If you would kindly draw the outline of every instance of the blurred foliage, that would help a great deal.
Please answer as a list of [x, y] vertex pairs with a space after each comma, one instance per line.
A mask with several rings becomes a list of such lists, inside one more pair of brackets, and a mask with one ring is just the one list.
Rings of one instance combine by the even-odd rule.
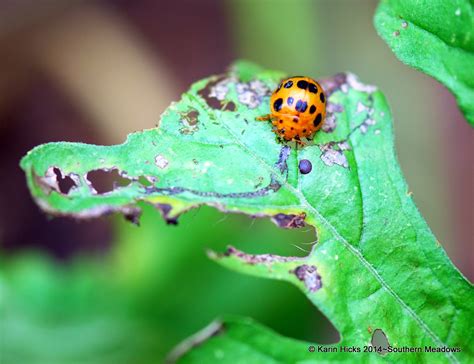
[[409, 0], [383, 0], [379, 6], [374, 20], [377, 31], [390, 47], [401, 61], [428, 74], [444, 84], [455, 96], [469, 123], [474, 126], [474, 13], [472, 1], [468, 0], [457, 1], [427, 0], [414, 2]]
[[245, 0], [230, 0], [228, 11], [233, 25], [235, 45], [240, 58], [250, 59], [264, 65], [270, 69], [284, 69], [288, 74], [303, 75], [322, 76], [321, 69], [327, 60], [322, 55], [322, 42], [325, 38], [324, 30], [320, 22], [320, 12], [316, 2], [312, 0], [294, 0], [290, 1], [282, 0], [263, 1]]
[[[314, 233], [310, 231], [282, 231], [267, 220], [252, 220], [240, 215], [224, 215], [207, 207], [184, 215], [178, 227], [166, 225], [155, 209], [149, 206], [142, 206], [144, 210], [140, 228], [117, 220], [118, 244], [107, 258], [79, 257], [71, 264], [59, 264], [46, 257], [32, 254], [1, 260], [0, 285], [1, 299], [0, 303], [1, 325], [0, 345], [3, 363], [141, 363], [162, 362], [167, 352], [182, 339], [196, 331], [221, 314], [228, 313], [252, 316], [285, 334], [307, 340], [322, 339], [329, 325], [294, 288], [286, 284], [239, 276], [216, 265], [205, 256], [204, 248], [224, 249], [228, 241], [255, 253], [272, 251], [278, 254], [294, 254], [297, 249], [288, 242], [311, 241]], [[245, 300], [235, 299], [242, 296], [249, 297]], [[210, 224], [214, 234], [208, 234]]]

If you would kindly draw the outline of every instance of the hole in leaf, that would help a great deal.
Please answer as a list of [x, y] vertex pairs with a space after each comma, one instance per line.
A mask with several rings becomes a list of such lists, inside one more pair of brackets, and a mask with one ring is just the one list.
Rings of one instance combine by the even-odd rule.
[[62, 172], [59, 168], [55, 167], [52, 169], [56, 176], [57, 183], [59, 190], [62, 194], [68, 194], [72, 188], [77, 187], [77, 186], [73, 179], [68, 175], [63, 176]]
[[[175, 279], [196, 289], [195, 309], [206, 312], [206, 320], [210, 321], [223, 310], [241, 316], [248, 316], [278, 332], [279, 334], [301, 340], [323, 344], [334, 344], [340, 341], [339, 333], [331, 323], [296, 286], [281, 281], [260, 279], [250, 276], [238, 275], [231, 271], [224, 270], [217, 266], [209, 265], [206, 255], [198, 255], [190, 260], [184, 260]], [[179, 216], [179, 228], [169, 227], [163, 223], [157, 226], [157, 210], [147, 216], [148, 205], [141, 222], [142, 229], [152, 226], [163, 236], [164, 231], [173, 234], [164, 244], [171, 246], [174, 241], [181, 241], [196, 250], [210, 249], [219, 253], [225, 252], [230, 244], [238, 250], [247, 254], [249, 259], [253, 259], [252, 254], [259, 254], [261, 258], [300, 257], [308, 255], [315, 240], [315, 232], [313, 228], [287, 229], [280, 228], [271, 221], [271, 217], [255, 218], [241, 214], [223, 213], [206, 205]], [[189, 298], [189, 291], [183, 290], [173, 298], [184, 307]], [[187, 269], [191, 263], [196, 264], [199, 260], [202, 264], [199, 275], [190, 275]], [[226, 295], [221, 294], [217, 286], [222, 283], [225, 287]], [[209, 296], [215, 296], [215, 301], [209, 302]]]
[[121, 175], [118, 169], [115, 168], [111, 170], [105, 169], [99, 169], [88, 172], [86, 178], [90, 182], [92, 187], [98, 194], [102, 194], [107, 193], [113, 191], [117, 188], [124, 187], [128, 186], [131, 182], [131, 178], [124, 177]]
[[230, 101], [231, 102], [227, 102], [223, 107], [222, 110], [225, 111], [232, 111], [232, 112], [236, 110], [236, 104], [234, 102]]
[[372, 346], [376, 349], [376, 352], [380, 355], [386, 355], [388, 351], [389, 342], [384, 332], [380, 329], [376, 329], [373, 333], [371, 342]]
[[224, 77], [220, 77], [212, 81], [208, 82], [205, 87], [198, 92], [198, 93], [205, 101], [208, 106], [213, 109], [218, 109], [218, 110], [222, 108], [222, 102], [225, 98], [227, 94], [228, 90], [228, 80]]

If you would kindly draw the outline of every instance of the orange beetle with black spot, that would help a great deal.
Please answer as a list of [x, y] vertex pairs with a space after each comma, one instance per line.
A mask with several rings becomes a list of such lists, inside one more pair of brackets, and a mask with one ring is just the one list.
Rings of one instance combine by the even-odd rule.
[[304, 137], [309, 138], [317, 131], [321, 128], [324, 122], [326, 113], [326, 96], [320, 84], [309, 77], [295, 76], [283, 80], [272, 94], [270, 101], [271, 114], [257, 118], [257, 120], [269, 120], [273, 123], [275, 133], [287, 141], [291, 141], [295, 140], [301, 144], [300, 140]]

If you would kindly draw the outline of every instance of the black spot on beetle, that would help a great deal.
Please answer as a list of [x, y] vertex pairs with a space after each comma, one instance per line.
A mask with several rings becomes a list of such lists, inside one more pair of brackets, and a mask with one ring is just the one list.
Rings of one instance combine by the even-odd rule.
[[324, 93], [321, 92], [320, 94], [320, 98], [321, 102], [323, 102], [324, 104], [325, 100], [325, 96]]
[[305, 133], [307, 132], [307, 129], [304, 129], [302, 130], [304, 134]]
[[315, 114], [313, 113], [317, 110], [316, 109], [315, 105], [311, 105], [310, 110], [309, 109], [310, 114]]
[[292, 130], [294, 130], [294, 127], [289, 128]]
[[289, 98], [288, 96], [287, 103], [290, 107], [293, 103], [294, 101], [294, 98], [290, 96]]
[[318, 113], [318, 114], [315, 118], [313, 122], [313, 125], [316, 127], [318, 127], [320, 124], [322, 120], [322, 116], [321, 113]]
[[306, 90], [308, 86], [308, 82], [304, 80], [301, 80], [297, 82], [297, 87], [301, 89]]
[[275, 111], [280, 111], [282, 107], [283, 99], [281, 98], [279, 98], [274, 102], [273, 107]]
[[283, 120], [280, 119], [279, 122], [281, 125], [283, 122]]
[[317, 86], [313, 83], [309, 83], [308, 88], [309, 92], [317, 94], [318, 90]]
[[298, 123], [299, 120], [298, 117], [294, 117], [293, 120], [294, 123]]
[[305, 112], [307, 108], [307, 102], [300, 100], [298, 100], [295, 106], [295, 110], [301, 112]]
[[288, 81], [284, 84], [284, 88], [291, 88], [293, 85], [293, 81], [290, 80]]
[[312, 164], [309, 160], [305, 159], [301, 159], [299, 163], [299, 169], [302, 174], [307, 174], [311, 172], [312, 170]]

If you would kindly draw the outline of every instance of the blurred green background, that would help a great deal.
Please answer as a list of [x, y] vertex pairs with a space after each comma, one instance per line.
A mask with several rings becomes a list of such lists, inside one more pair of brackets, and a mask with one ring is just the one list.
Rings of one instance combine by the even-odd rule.
[[339, 336], [327, 319], [320, 314], [298, 290], [289, 284], [243, 276], [220, 267], [206, 258], [206, 249], [223, 250], [229, 243], [250, 253], [304, 254], [315, 235], [311, 229], [281, 230], [267, 220], [257, 220], [241, 215], [226, 215], [205, 206], [181, 216], [178, 226], [167, 226], [154, 209], [145, 205], [139, 228], [118, 216], [79, 222], [63, 218], [50, 219], [38, 210], [29, 196], [18, 162], [22, 155], [39, 143], [62, 140], [106, 144], [120, 143], [129, 132], [155, 126], [163, 109], [193, 82], [210, 74], [222, 72], [234, 59], [245, 58], [267, 67], [318, 78], [343, 71], [355, 72], [365, 82], [377, 85], [386, 95], [393, 109], [398, 156], [418, 207], [458, 268], [472, 281], [474, 277], [472, 239], [474, 235], [474, 168], [473, 129], [464, 121], [451, 94], [434, 80], [401, 64], [376, 34], [371, 22], [377, 1], [244, 0], [92, 1], [29, 1], [0, 3], [0, 156], [3, 174], [0, 183], [0, 363], [160, 363], [170, 349], [220, 315], [229, 313], [252, 317], [284, 335], [323, 343], [336, 342]]

